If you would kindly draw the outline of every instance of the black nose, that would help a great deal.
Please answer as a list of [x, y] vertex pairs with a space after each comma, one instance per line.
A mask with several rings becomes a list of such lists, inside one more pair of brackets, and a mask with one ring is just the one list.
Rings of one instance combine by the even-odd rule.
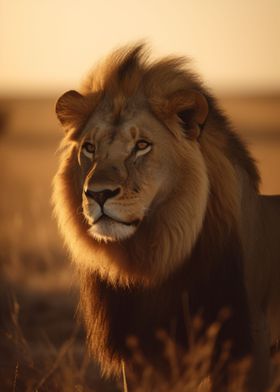
[[96, 192], [88, 189], [85, 191], [85, 195], [89, 198], [93, 199], [94, 200], [101, 206], [103, 206], [107, 199], [112, 198], [116, 196], [120, 193], [120, 188], [116, 188], [115, 190], [111, 190], [107, 189], [100, 191]]

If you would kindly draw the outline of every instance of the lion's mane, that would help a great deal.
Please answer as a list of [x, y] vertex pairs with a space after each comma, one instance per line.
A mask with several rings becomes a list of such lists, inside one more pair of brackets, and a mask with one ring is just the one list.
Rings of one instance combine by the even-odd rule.
[[[92, 71], [81, 89], [84, 99], [75, 103], [75, 111], [70, 113], [65, 103], [59, 107], [59, 117], [67, 131], [61, 147], [62, 154], [60, 166], [54, 181], [54, 210], [67, 246], [81, 273], [81, 308], [84, 315], [91, 349], [101, 362], [104, 373], [117, 373], [120, 369], [120, 360], [128, 355], [126, 339], [129, 334], [138, 336], [143, 343], [143, 351], [151, 357], [156, 355], [157, 349], [149, 331], [168, 326], [169, 321], [177, 315], [178, 324], [184, 324], [180, 297], [185, 291], [189, 292], [192, 313], [198, 310], [210, 292], [214, 303], [220, 301], [224, 293], [228, 293], [234, 283], [223, 279], [224, 274], [230, 273], [238, 291], [224, 296], [224, 300], [239, 305], [239, 318], [245, 320], [242, 325], [245, 342], [249, 334], [246, 302], [242, 304], [244, 291], [241, 264], [242, 254], [240, 240], [240, 210], [241, 188], [238, 172], [244, 173], [253, 192], [258, 190], [259, 176], [254, 163], [244, 145], [232, 130], [228, 121], [218, 107], [214, 98], [195, 75], [189, 71], [185, 59], [169, 57], [158, 61], [150, 61], [142, 45], [115, 51], [107, 60]], [[128, 102], [137, 96], [135, 107], [145, 104], [154, 115], [171, 130], [175, 129], [172, 114], [175, 106], [180, 108], [188, 91], [197, 91], [206, 98], [208, 105], [208, 115], [199, 138], [199, 147], [205, 163], [197, 170], [197, 175], [207, 178], [208, 195], [201, 229], [191, 232], [187, 222], [181, 222], [181, 210], [193, 207], [188, 204], [190, 188], [195, 193], [196, 183], [191, 188], [182, 183], [181, 193], [173, 195], [160, 211], [160, 215], [147, 229], [151, 235], [143, 237], [136, 235], [131, 241], [107, 243], [98, 242], [89, 236], [81, 211], [81, 196], [79, 192], [79, 167], [75, 153], [77, 138], [87, 120], [105, 97], [109, 97], [114, 115], [118, 117]], [[205, 317], [210, 323], [217, 315], [218, 309], [222, 302], [205, 312]], [[182, 245], [187, 241], [192, 241], [192, 250], [189, 255], [182, 254]], [[184, 342], [184, 327], [180, 326], [178, 334], [180, 342]], [[184, 152], [179, 148], [174, 153], [178, 160], [183, 159]], [[178, 93], [178, 98], [171, 98]], [[248, 344], [244, 343], [244, 351]]]

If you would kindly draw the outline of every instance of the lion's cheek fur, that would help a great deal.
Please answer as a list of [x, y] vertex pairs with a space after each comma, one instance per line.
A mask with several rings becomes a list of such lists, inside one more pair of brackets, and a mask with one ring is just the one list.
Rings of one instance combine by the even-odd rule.
[[[159, 206], [150, 227], [154, 227], [152, 238], [149, 243], [153, 245], [149, 247], [149, 255], [153, 262], [153, 273], [155, 277], [159, 277], [166, 278], [183, 263], [184, 263], [192, 251], [202, 227], [208, 202], [209, 182], [205, 163], [197, 145], [193, 144], [188, 146], [185, 150], [184, 160], [181, 160], [181, 165], [178, 169], [179, 173], [177, 177], [177, 181], [170, 192], [170, 197], [168, 201]], [[146, 229], [147, 236], [151, 235], [149, 228]]]

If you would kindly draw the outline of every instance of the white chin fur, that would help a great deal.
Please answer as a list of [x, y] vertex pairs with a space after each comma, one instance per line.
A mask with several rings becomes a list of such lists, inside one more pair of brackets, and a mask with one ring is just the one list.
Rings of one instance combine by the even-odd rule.
[[88, 231], [88, 232], [95, 240], [107, 242], [118, 241], [126, 239], [134, 234], [136, 230], [136, 227], [132, 225], [125, 225], [117, 222], [111, 221], [101, 221], [92, 225]]

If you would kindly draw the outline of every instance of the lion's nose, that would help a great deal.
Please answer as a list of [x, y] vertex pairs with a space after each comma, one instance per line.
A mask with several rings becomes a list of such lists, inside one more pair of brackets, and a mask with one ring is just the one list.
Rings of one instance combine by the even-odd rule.
[[107, 189], [99, 191], [93, 191], [89, 189], [85, 190], [85, 195], [89, 198], [93, 199], [94, 200], [102, 207], [107, 200], [116, 196], [120, 193], [120, 189], [119, 187], [113, 190]]

